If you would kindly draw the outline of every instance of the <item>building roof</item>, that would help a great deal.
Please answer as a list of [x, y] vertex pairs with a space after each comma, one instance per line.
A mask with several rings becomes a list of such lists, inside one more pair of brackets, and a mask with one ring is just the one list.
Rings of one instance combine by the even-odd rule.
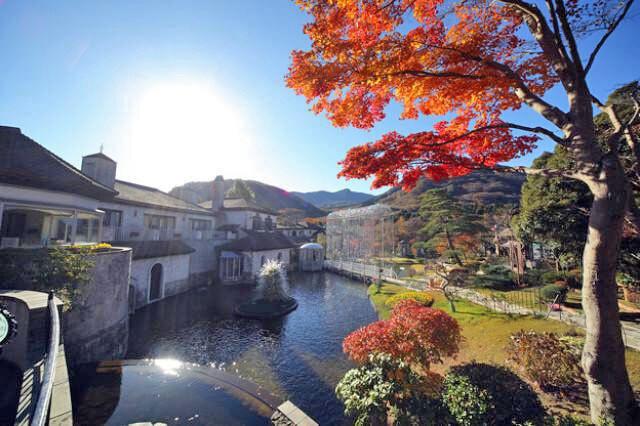
[[150, 187], [124, 181], [116, 180], [115, 189], [119, 192], [114, 201], [125, 204], [129, 204], [152, 208], [202, 214], [209, 215], [213, 215], [213, 212], [197, 205], [187, 202], [155, 188]]
[[218, 231], [237, 231], [240, 227], [240, 225], [236, 224], [226, 224], [219, 226], [215, 229]]
[[300, 248], [300, 249], [304, 249], [323, 250], [324, 249], [322, 245], [317, 243], [305, 243]]
[[19, 128], [0, 126], [0, 183], [38, 188], [39, 189], [72, 193], [100, 200], [110, 200], [116, 195], [116, 191], [85, 175], [79, 170], [22, 133]]
[[242, 238], [228, 242], [220, 247], [220, 250], [241, 252], [262, 251], [284, 249], [296, 247], [297, 245], [280, 232], [260, 232], [245, 230], [246, 236]]
[[168, 240], [164, 241], [118, 241], [110, 242], [111, 245], [115, 247], [128, 247], [132, 248], [132, 259], [136, 260], [172, 256], [189, 254], [195, 252], [195, 250], [181, 240]]
[[[273, 215], [277, 215], [278, 213], [268, 208], [262, 206], [252, 201], [249, 201], [242, 198], [225, 198], [223, 206], [224, 210], [232, 211], [236, 211], [245, 210], [263, 213]], [[212, 209], [212, 201], [211, 200], [200, 203], [199, 202], [199, 206], [208, 209]]]
[[116, 163], [115, 160], [114, 160], [103, 153], [101, 152], [97, 153], [84, 156], [83, 158], [98, 158], [110, 161], [114, 163]]

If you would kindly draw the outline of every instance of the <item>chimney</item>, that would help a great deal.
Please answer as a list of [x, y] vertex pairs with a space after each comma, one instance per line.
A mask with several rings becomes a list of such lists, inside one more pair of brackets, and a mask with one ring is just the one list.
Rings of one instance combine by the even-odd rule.
[[215, 179], [213, 183], [212, 204], [212, 210], [216, 212], [222, 210], [224, 204], [225, 192], [224, 183], [224, 179], [222, 175], [218, 175]]
[[101, 152], [95, 154], [83, 156], [81, 168], [82, 173], [90, 177], [108, 187], [114, 188], [117, 164], [116, 162]]

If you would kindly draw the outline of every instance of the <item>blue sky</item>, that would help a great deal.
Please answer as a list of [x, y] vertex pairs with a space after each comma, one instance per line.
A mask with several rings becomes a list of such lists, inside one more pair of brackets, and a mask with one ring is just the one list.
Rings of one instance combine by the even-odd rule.
[[[397, 108], [390, 108], [387, 118], [372, 131], [333, 128], [324, 117], [311, 114], [304, 100], [283, 85], [291, 50], [308, 46], [301, 29], [307, 17], [289, 0], [185, 1], [35, 1], [0, 0], [0, 51], [4, 52], [0, 84], [0, 124], [22, 127], [23, 132], [73, 164], [79, 165], [82, 155], [98, 151], [101, 147], [118, 162], [118, 178], [166, 189], [193, 180], [208, 180], [220, 173], [229, 178], [254, 179], [295, 191], [352, 189], [368, 192], [369, 182], [338, 180], [338, 162], [351, 146], [374, 139], [391, 130], [406, 132], [428, 129], [434, 120], [397, 121]], [[622, 83], [640, 78], [640, 33], [637, 19], [627, 22], [613, 35], [590, 74], [591, 88], [602, 98]], [[528, 124], [541, 123], [534, 113], [523, 110], [507, 114], [507, 119]], [[526, 166], [543, 150], [552, 148], [550, 143], [542, 143], [537, 152], [512, 163]], [[564, 106], [566, 102], [559, 90], [552, 90], [547, 99]], [[585, 40], [583, 44], [588, 51], [594, 40]], [[631, 13], [638, 14], [639, 8], [636, 4]]]

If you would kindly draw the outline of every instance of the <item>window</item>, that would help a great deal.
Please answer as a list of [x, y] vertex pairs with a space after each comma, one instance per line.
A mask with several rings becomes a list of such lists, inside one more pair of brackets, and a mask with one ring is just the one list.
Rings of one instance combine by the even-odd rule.
[[260, 216], [256, 214], [252, 219], [252, 229], [257, 230], [258, 230], [262, 229], [263, 225], [262, 220]]
[[265, 256], [261, 256], [261, 261], [260, 263], [262, 267], [265, 264], [266, 260]]
[[198, 219], [190, 219], [191, 229], [194, 230], [199, 231], [210, 230], [212, 227], [212, 223], [210, 220]]
[[269, 216], [267, 216], [264, 221], [264, 226], [266, 230], [272, 230], [273, 228], [273, 221], [271, 217]]
[[283, 260], [282, 259], [282, 252], [278, 252], [277, 259], [279, 261]]
[[150, 275], [149, 294], [149, 301], [156, 300], [162, 298], [162, 281], [163, 269], [161, 264], [157, 262], [151, 269]]
[[151, 229], [175, 229], [176, 219], [175, 217], [171, 216], [156, 215], [150, 214], [145, 214], [144, 219], [145, 227]]
[[103, 226], [122, 226], [122, 218], [123, 212], [119, 210], [102, 209], [105, 213], [103, 219]]

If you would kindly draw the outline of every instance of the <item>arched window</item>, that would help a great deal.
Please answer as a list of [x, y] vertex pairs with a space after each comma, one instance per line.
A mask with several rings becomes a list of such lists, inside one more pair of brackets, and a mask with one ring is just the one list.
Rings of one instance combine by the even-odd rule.
[[261, 256], [261, 266], [263, 266], [265, 264], [266, 260], [265, 256]]
[[282, 259], [282, 252], [278, 252], [277, 259], [279, 261], [283, 260]]
[[160, 263], [156, 263], [151, 269], [150, 275], [149, 292], [149, 301], [152, 301], [160, 299], [163, 297], [163, 282], [163, 268]]

